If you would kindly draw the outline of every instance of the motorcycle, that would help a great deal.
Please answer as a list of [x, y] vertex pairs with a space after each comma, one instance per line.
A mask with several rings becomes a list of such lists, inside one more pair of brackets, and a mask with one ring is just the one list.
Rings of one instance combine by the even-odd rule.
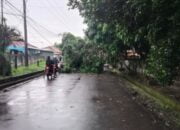
[[48, 80], [52, 79], [51, 80], [54, 78], [53, 77], [53, 71], [54, 73], [53, 69], [54, 70], [52, 65], [48, 66], [46, 66], [45, 71], [45, 75], [46, 75]]
[[53, 67], [53, 74], [55, 79], [57, 77], [57, 73], [59, 68], [58, 69], [58, 65], [54, 64]]

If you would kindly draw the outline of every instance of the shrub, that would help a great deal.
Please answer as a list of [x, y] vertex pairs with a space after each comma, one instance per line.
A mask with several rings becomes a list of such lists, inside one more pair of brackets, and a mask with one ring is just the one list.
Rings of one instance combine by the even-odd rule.
[[0, 53], [0, 75], [3, 76], [10, 76], [11, 74], [11, 67], [10, 62], [6, 60], [6, 58], [2, 55]]

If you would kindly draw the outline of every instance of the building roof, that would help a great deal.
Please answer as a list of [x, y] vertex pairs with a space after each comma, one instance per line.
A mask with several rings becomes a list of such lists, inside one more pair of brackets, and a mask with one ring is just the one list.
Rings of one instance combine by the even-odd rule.
[[[25, 52], [25, 43], [22, 41], [14, 41], [11, 43], [10, 44], [7, 48], [9, 50], [17, 50], [15, 51]], [[35, 46], [28, 43], [28, 49], [40, 50], [39, 49], [39, 48]]]
[[62, 51], [58, 48], [53, 46], [49, 46], [42, 49], [44, 50], [51, 51], [56, 55], [61, 55], [62, 53]]
[[40, 49], [40, 51], [45, 52], [55, 53], [53, 51], [46, 49]]
[[[10, 45], [18, 47], [19, 46], [20, 47], [24, 47], [25, 46], [25, 42], [21, 41], [13, 41]], [[29, 43], [28, 44], [28, 48], [33, 49], [39, 49], [39, 48]]]

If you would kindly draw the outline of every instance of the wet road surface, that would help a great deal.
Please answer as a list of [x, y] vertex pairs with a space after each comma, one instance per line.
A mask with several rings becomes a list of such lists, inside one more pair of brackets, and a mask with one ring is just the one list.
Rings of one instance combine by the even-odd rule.
[[145, 110], [135, 103], [132, 99], [124, 90], [122, 86], [124, 85], [123, 81], [117, 77], [107, 74], [97, 75], [89, 74], [60, 74], [57, 79], [52, 81], [48, 81], [42, 77], [36, 79], [11, 89], [5, 92], [0, 92], [0, 130], [169, 130], [161, 125], [154, 122], [150, 113]]

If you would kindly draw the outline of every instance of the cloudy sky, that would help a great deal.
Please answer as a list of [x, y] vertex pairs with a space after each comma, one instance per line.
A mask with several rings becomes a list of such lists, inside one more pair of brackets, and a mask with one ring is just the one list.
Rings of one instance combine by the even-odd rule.
[[[28, 24], [28, 42], [39, 47], [43, 47], [47, 46], [52, 45], [56, 42], [60, 42], [61, 38], [62, 37], [58, 36], [64, 32], [70, 32], [77, 36], [83, 37], [84, 36], [84, 32], [83, 31], [86, 27], [86, 26], [83, 22], [83, 18], [78, 14], [80, 13], [76, 10], [69, 10], [69, 8], [67, 5], [68, 0], [27, 0], [27, 10], [28, 20], [27, 18]], [[23, 5], [22, 0], [6, 0], [10, 2], [5, 2], [4, 5], [5, 18], [7, 19], [7, 24], [11, 26], [15, 27], [21, 31], [22, 35], [24, 35], [23, 28], [23, 22], [22, 15]]]

